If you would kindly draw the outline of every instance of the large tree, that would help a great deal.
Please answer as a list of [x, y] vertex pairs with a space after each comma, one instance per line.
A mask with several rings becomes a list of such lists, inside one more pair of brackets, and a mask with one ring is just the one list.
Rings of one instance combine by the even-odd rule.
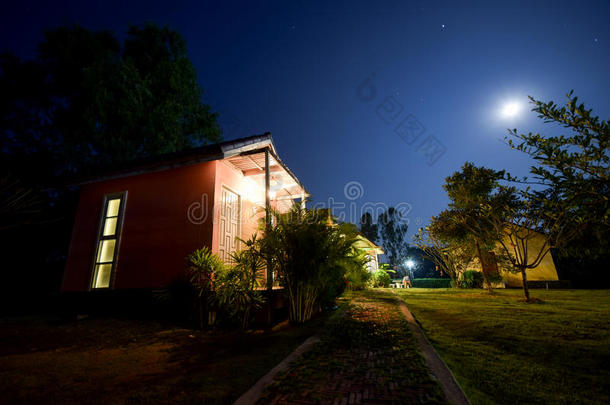
[[509, 131], [506, 142], [514, 149], [526, 153], [534, 159], [535, 163], [530, 170], [532, 177], [523, 179], [511, 179], [520, 183], [533, 184], [536, 191], [530, 194], [542, 207], [547, 217], [566, 212], [571, 220], [566, 224], [573, 239], [555, 251], [554, 257], [560, 277], [571, 280], [578, 286], [599, 288], [600, 285], [610, 285], [610, 272], [599, 272], [610, 259], [610, 125], [608, 120], [601, 120], [570, 92], [567, 96], [567, 102], [562, 106], [551, 101], [545, 102], [530, 97], [534, 112], [547, 123], [563, 128], [564, 134], [552, 136], [535, 133], [520, 133], [515, 129]]
[[[2, 144], [3, 160], [11, 165], [3, 169], [31, 174], [30, 178], [44, 182], [55, 176], [74, 173], [83, 173], [100, 166], [108, 166], [142, 157], [181, 150], [220, 139], [220, 130], [216, 122], [216, 116], [202, 101], [203, 90], [198, 83], [195, 70], [187, 55], [185, 41], [178, 33], [166, 27], [161, 28], [151, 24], [131, 27], [122, 45], [110, 31], [91, 31], [78, 26], [59, 28], [45, 32], [36, 60], [22, 61], [8, 52], [0, 57], [0, 137]], [[18, 164], [28, 158], [28, 166]]]
[[[491, 292], [492, 288], [486, 264], [489, 260], [488, 252], [494, 249], [496, 241], [493, 224], [488, 216], [492, 215], [501, 216], [506, 206], [512, 204], [513, 195], [508, 189], [500, 188], [499, 183], [505, 176], [505, 172], [477, 166], [467, 161], [459, 171], [446, 178], [444, 187], [450, 200], [449, 209], [440, 213], [436, 219], [437, 224], [441, 225], [446, 235], [443, 239], [461, 239], [463, 243], [471, 242], [475, 247], [481, 266], [487, 288]], [[437, 235], [439, 235], [441, 227], [437, 227]]]
[[0, 132], [2, 176], [0, 180], [0, 225], [8, 254], [3, 266], [6, 285], [16, 286], [11, 290], [21, 297], [18, 286], [27, 280], [27, 291], [38, 295], [36, 289], [44, 291], [56, 289], [61, 280], [71, 227], [75, 201], [74, 189], [58, 187], [69, 177], [86, 175], [105, 167], [115, 167], [131, 160], [184, 149], [219, 140], [221, 133], [214, 114], [202, 100], [203, 91], [197, 80], [196, 72], [187, 55], [185, 41], [178, 33], [168, 28], [148, 24], [131, 27], [122, 43], [110, 31], [92, 31], [78, 26], [64, 27], [46, 31], [33, 60], [21, 60], [10, 52], [0, 53]]
[[407, 219], [402, 212], [393, 207], [389, 207], [386, 211], [380, 214], [378, 219], [379, 233], [391, 266], [396, 269], [403, 267], [403, 263], [408, 251], [408, 243], [406, 235], [408, 228]]
[[509, 131], [507, 142], [511, 148], [527, 153], [535, 160], [536, 164], [529, 169], [534, 179], [511, 179], [524, 183], [534, 183], [538, 191], [531, 196], [543, 203], [543, 207], [547, 214], [569, 211], [574, 219], [573, 224], [579, 232], [579, 239], [570, 244], [572, 250], [582, 254], [608, 254], [610, 237], [610, 123], [592, 114], [592, 110], [585, 107], [571, 91], [567, 95], [567, 102], [565, 106], [558, 106], [553, 101], [545, 102], [530, 97], [534, 112], [547, 123], [557, 124], [569, 131], [568, 135], [546, 136], [536, 133], [521, 134], [515, 129]]
[[375, 223], [371, 213], [367, 212], [361, 216], [360, 223], [360, 232], [369, 240], [374, 243], [377, 241], [379, 232], [377, 223]]

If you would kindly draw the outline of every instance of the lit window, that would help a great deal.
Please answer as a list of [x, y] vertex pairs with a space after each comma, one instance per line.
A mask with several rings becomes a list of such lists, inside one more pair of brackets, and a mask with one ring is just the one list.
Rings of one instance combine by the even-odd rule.
[[124, 208], [125, 192], [123, 193], [110, 195], [105, 197], [105, 201], [102, 213], [102, 221], [96, 245], [96, 251], [94, 267], [93, 271], [94, 275], [92, 285], [93, 288], [109, 288], [114, 269], [116, 265], [117, 250], [121, 227]]

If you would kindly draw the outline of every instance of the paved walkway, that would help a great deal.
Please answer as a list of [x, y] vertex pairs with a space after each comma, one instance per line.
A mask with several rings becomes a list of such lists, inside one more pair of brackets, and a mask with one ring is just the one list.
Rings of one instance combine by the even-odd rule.
[[273, 381], [263, 392], [257, 403], [262, 404], [421, 404], [434, 404], [447, 403], [446, 398], [437, 380], [432, 377], [418, 348], [418, 342], [410, 331], [393, 294], [376, 292], [356, 292], [348, 296], [344, 313], [329, 322], [320, 337], [321, 342], [305, 353], [282, 372], [272, 377]]

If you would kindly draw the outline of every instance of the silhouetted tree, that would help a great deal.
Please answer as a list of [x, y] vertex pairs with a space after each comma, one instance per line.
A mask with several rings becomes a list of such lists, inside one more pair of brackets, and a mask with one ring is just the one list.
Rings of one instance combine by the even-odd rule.
[[393, 207], [389, 207], [386, 211], [381, 214], [378, 219], [379, 232], [390, 264], [392, 268], [402, 266], [407, 253], [408, 245], [406, 235], [408, 228], [407, 220], [401, 212]]
[[368, 211], [361, 216], [360, 225], [360, 231], [366, 238], [375, 243], [378, 238], [378, 225], [374, 221], [372, 216]]

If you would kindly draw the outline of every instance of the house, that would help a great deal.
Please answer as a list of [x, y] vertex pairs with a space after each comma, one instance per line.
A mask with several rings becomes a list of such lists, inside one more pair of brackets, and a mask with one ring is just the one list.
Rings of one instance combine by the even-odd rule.
[[[486, 267], [486, 271], [490, 273], [499, 272], [502, 277], [503, 284], [508, 287], [522, 287], [522, 275], [509, 270], [509, 269], [498, 264], [497, 255], [506, 253], [498, 242], [498, 246], [492, 252], [488, 252], [487, 256], [488, 260], [483, 260]], [[526, 271], [528, 282], [555, 281], [559, 280], [558, 275], [551, 253], [549, 252], [544, 256], [539, 265]], [[527, 244], [527, 251], [528, 263], [531, 263], [536, 257], [542, 248], [544, 243], [544, 236], [536, 232], [532, 232]], [[481, 271], [481, 267], [478, 258], [475, 258], [467, 270], [472, 270]], [[510, 242], [508, 239], [504, 242], [510, 247]]]
[[383, 248], [377, 245], [368, 239], [360, 233], [356, 236], [356, 241], [354, 247], [358, 249], [366, 255], [364, 256], [368, 259], [367, 266], [370, 272], [375, 273], [379, 268], [379, 264], [378, 255], [384, 254]]
[[[226, 261], [230, 261], [231, 254], [240, 248], [239, 238], [246, 240], [258, 230], [260, 221], [265, 215], [265, 207], [270, 206], [281, 211], [288, 210], [295, 201], [304, 203], [307, 192], [299, 180], [279, 157], [270, 134], [266, 133], [136, 162], [128, 167], [103, 174], [80, 182], [80, 194], [62, 286], [62, 292], [101, 290], [147, 289], [164, 288], [184, 272], [186, 255], [205, 245]], [[268, 289], [272, 284], [272, 278], [268, 276]]]

